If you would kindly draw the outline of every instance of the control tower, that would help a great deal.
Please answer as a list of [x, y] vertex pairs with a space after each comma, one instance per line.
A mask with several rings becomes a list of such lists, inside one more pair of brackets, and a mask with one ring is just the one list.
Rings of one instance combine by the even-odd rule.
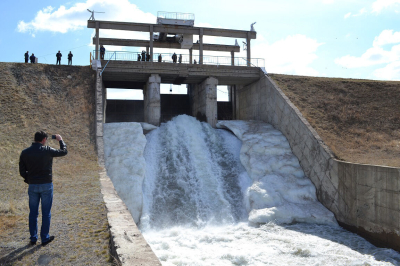
[[[188, 13], [166, 12], [158, 12], [157, 20], [157, 24], [165, 25], [169, 25], [184, 26], [193, 27], [195, 18], [194, 14]], [[154, 35], [154, 40], [160, 42], [176, 42], [180, 44], [182, 49], [188, 49], [192, 48], [193, 44], [193, 34], [178, 34], [171, 32], [161, 32]]]
[[[96, 119], [100, 129], [105, 120], [105, 116], [107, 105], [106, 88], [139, 89], [143, 90], [143, 101], [137, 106], [125, 110], [135, 110], [136, 114], [123, 114], [132, 117], [140, 117], [128, 122], [146, 122], [157, 126], [170, 117], [185, 113], [215, 126], [220, 114], [225, 113], [230, 113], [230, 117], [235, 118], [236, 103], [235, 99], [236, 91], [255, 82], [266, 75], [262, 70], [264, 66], [264, 60], [251, 58], [251, 40], [256, 39], [257, 33], [250, 25], [248, 30], [241, 30], [203, 27], [196, 27], [194, 14], [171, 12], [158, 12], [156, 23], [146, 23], [88, 20], [86, 27], [96, 29], [96, 34], [92, 41], [95, 45], [94, 68], [97, 72], [96, 86], [98, 95], [97, 102], [102, 105], [97, 107], [98, 112]], [[187, 94], [177, 102], [186, 104], [187, 108], [185, 112], [177, 111], [173, 108], [175, 98], [168, 99], [160, 94], [160, 84], [186, 84]], [[144, 32], [149, 34], [147, 39], [140, 39], [100, 38], [100, 31], [105, 29], [110, 30]], [[226, 107], [224, 112], [218, 112], [217, 91], [217, 85], [224, 85], [228, 86], [230, 105]], [[203, 36], [210, 36], [228, 38], [233, 45], [204, 43]], [[140, 47], [141, 52], [113, 51], [108, 46]], [[236, 39], [244, 39], [245, 43], [246, 56], [234, 56], [241, 51]], [[206, 51], [218, 52], [229, 56], [209, 55], [204, 55]], [[100, 57], [100, 45], [105, 46], [107, 52]], [[124, 109], [120, 103], [116, 103], [115, 110]], [[164, 53], [165, 49], [172, 50], [174, 56], [170, 53]], [[154, 48], [164, 48], [155, 51]]]

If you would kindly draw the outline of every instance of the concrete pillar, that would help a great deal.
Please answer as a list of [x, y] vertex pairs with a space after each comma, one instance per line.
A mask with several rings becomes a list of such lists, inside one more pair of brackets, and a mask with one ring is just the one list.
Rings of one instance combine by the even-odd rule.
[[199, 119], [199, 120], [208, 122], [212, 127], [215, 127], [217, 120], [217, 91], [218, 79], [213, 77], [209, 77], [204, 81], [200, 84], [192, 84], [190, 93], [192, 106], [192, 115]]
[[248, 32], [247, 35], [247, 66], [251, 66], [250, 61], [251, 63], [251, 55], [250, 40], [251, 42], [250, 36], [250, 32]]
[[203, 64], [203, 28], [200, 28], [199, 41], [199, 64]]
[[231, 85], [233, 86], [229, 86], [229, 100], [232, 104], [232, 119], [235, 120], [236, 120], [236, 85]]
[[99, 60], [99, 22], [96, 22], [96, 38], [95, 53], [95, 59], [98, 60]]
[[192, 64], [193, 63], [192, 56], [192, 48], [190, 48], [189, 51], [189, 64]]
[[103, 150], [104, 150], [103, 133], [103, 124], [105, 123], [106, 103], [106, 89], [102, 80], [102, 76], [100, 76], [101, 69], [97, 69], [96, 74], [95, 95], [96, 107], [95, 117], [96, 125], [95, 131], [96, 137], [96, 148], [97, 150], [99, 163], [104, 163]]
[[144, 118], [145, 122], [159, 127], [160, 122], [161, 114], [160, 88], [161, 78], [158, 74], [151, 74], [145, 86], [144, 91]]
[[146, 52], [148, 55], [149, 51], [149, 46], [147, 46], [146, 48]]
[[231, 51], [231, 65], [234, 66], [234, 51]]
[[153, 25], [150, 25], [150, 61], [153, 62]]

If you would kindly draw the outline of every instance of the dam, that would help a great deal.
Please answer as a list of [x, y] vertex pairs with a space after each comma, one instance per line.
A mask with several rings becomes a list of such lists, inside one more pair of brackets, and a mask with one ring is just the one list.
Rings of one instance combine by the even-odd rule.
[[[167, 265], [179, 263], [190, 265], [190, 258], [199, 257], [207, 262], [198, 261], [195, 265], [263, 265], [274, 262], [260, 257], [263, 250], [253, 249], [256, 254], [247, 257], [246, 249], [240, 253], [228, 250], [216, 254], [214, 243], [234, 249], [252, 245], [239, 234], [254, 236], [260, 243], [269, 239], [272, 254], [283, 254], [287, 264], [294, 264], [299, 261], [338, 265], [367, 263], [372, 265], [399, 264], [398, 254], [391, 250], [379, 249], [342, 229], [337, 224], [366, 238], [377, 245], [399, 250], [399, 210], [397, 206], [399, 201], [398, 188], [399, 171], [395, 168], [354, 164], [338, 161], [297, 109], [260, 67], [252, 66], [250, 54], [250, 40], [256, 36], [256, 32], [149, 24], [88, 21], [88, 27], [96, 29], [95, 43], [98, 47], [101, 43], [143, 46], [143, 42], [135, 40], [106, 40], [99, 37], [100, 29], [137, 30], [150, 33], [150, 40], [145, 42], [150, 54], [150, 61], [119, 60], [101, 59], [96, 48], [93, 65], [96, 72], [96, 129], [97, 145], [100, 163], [107, 165], [107, 173], [113, 181], [113, 168], [119, 179], [113, 183], [119, 195], [125, 202], [134, 220], [139, 226], [157, 257]], [[285, 187], [278, 195], [285, 195], [289, 182], [281, 186], [281, 179], [275, 177], [254, 189], [257, 193], [251, 196], [245, 193], [252, 187], [250, 167], [243, 171], [238, 161], [245, 166], [237, 139], [222, 133], [211, 133], [216, 126], [228, 128], [245, 144], [244, 131], [233, 124], [218, 123], [216, 85], [228, 85], [232, 107], [232, 119], [245, 121], [254, 120], [266, 123], [265, 127], [272, 127], [290, 150], [284, 158], [297, 162], [299, 168], [290, 175], [301, 179], [304, 190], [296, 188], [291, 201], [284, 197], [281, 203], [287, 201], [292, 203], [280, 205], [266, 184], [277, 183], [276, 190]], [[129, 125], [131, 133], [121, 134], [126, 130], [117, 123], [105, 124], [105, 115], [107, 106], [106, 87], [142, 88], [144, 92], [144, 120], [141, 128], [137, 122]], [[154, 62], [153, 46], [167, 44], [162, 42], [155, 44], [154, 33], [199, 34], [199, 64], [194, 64], [191, 48], [186, 64]], [[178, 123], [181, 117], [161, 125], [160, 83], [188, 84], [191, 115], [209, 124], [209, 128], [191, 120], [185, 120], [184, 126]], [[248, 41], [246, 65], [236, 65], [234, 54], [236, 47], [217, 48], [231, 52], [230, 65], [205, 65], [203, 34], [243, 38]], [[163, 163], [151, 156], [159, 146], [164, 148], [165, 157], [174, 156], [175, 150], [165, 150], [169, 147], [177, 147], [173, 143], [186, 138], [194, 140], [205, 138], [196, 135], [204, 131], [208, 138], [220, 139], [195, 151], [205, 151], [203, 165], [195, 165], [200, 160], [194, 160], [189, 164], [178, 164], [194, 154], [190, 145], [198, 146], [196, 141], [186, 143], [177, 159], [172, 159]], [[330, 246], [332, 241], [342, 243], [346, 246], [373, 257], [353, 254], [324, 257], [325, 253], [342, 254], [348, 251], [333, 248], [319, 254], [313, 247], [320, 245]], [[236, 162], [229, 169], [234, 182], [229, 183], [221, 172], [227, 171], [226, 167], [208, 167], [206, 162], [221, 161], [221, 156]], [[122, 139], [139, 138], [131, 140], [137, 147], [125, 145], [117, 151], [110, 150], [110, 146], [117, 147], [117, 143], [106, 143], [120, 134]], [[201, 169], [199, 176], [208, 177], [211, 173], [217, 180], [206, 181], [202, 178], [178, 171], [186, 166]], [[200, 129], [192, 138], [177, 129], [186, 126]], [[120, 165], [108, 162], [114, 153], [127, 170], [119, 174]], [[298, 207], [299, 199], [315, 202], [318, 208]], [[162, 170], [169, 171], [170, 164], [174, 165], [176, 173], [159, 180]], [[303, 248], [305, 235], [317, 237], [316, 242], [310, 241], [310, 247]], [[206, 149], [225, 142], [230, 140], [231, 145], [221, 145], [219, 151]], [[197, 255], [190, 252], [200, 247], [202, 243], [210, 243]], [[274, 243], [274, 238], [287, 244], [293, 240], [293, 245], [280, 246]], [[298, 234], [281, 236], [281, 231], [287, 229]], [[142, 158], [134, 165], [142, 167], [133, 167], [131, 160], [136, 157]], [[154, 129], [145, 138], [142, 130]], [[263, 153], [279, 150], [273, 145]], [[210, 198], [220, 202], [216, 206], [208, 202]], [[182, 179], [169, 180], [174, 175], [182, 175]], [[133, 157], [118, 157], [132, 152]], [[131, 176], [131, 183], [124, 180], [125, 176]], [[263, 202], [258, 198], [269, 198], [270, 202]], [[273, 260], [280, 261], [282, 257], [276, 256]], [[266, 157], [278, 164], [279, 160]], [[154, 185], [165, 182], [164, 187]], [[204, 181], [209, 186], [199, 186]], [[150, 168], [150, 161], [157, 164]], [[257, 163], [253, 170], [259, 171]], [[260, 225], [261, 230], [252, 231]], [[145, 150], [155, 144], [154, 149]], [[170, 248], [177, 244], [182, 247]], [[210, 44], [210, 49], [218, 49]], [[126, 175], [134, 169], [134, 174]], [[184, 202], [192, 202], [189, 207]], [[118, 189], [118, 183], [124, 185]], [[135, 204], [129, 203], [129, 197]], [[211, 253], [211, 258], [204, 255]], [[171, 206], [183, 207], [175, 209]]]

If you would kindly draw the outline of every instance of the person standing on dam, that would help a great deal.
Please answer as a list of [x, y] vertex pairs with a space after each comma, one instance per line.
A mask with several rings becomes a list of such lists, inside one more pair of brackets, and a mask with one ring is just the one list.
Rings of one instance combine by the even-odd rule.
[[59, 64], [60, 66], [61, 62], [61, 59], [62, 55], [60, 51], [58, 51], [57, 55], [56, 53], [57, 62], [56, 60], [56, 65]]
[[102, 44], [100, 47], [100, 56], [101, 60], [104, 60], [105, 50], [104, 46]]
[[143, 49], [142, 51], [142, 61], [145, 61], [146, 59], [146, 53]]
[[68, 65], [72, 65], [72, 59], [73, 55], [71, 51], [70, 51], [68, 55]]
[[32, 55], [30, 57], [30, 63], [35, 63], [35, 60], [36, 58], [32, 52]]
[[52, 167], [53, 157], [59, 157], [67, 155], [67, 147], [60, 135], [52, 135], [52, 139], [56, 139], [59, 143], [61, 149], [55, 149], [45, 145], [47, 141], [48, 135], [45, 131], [37, 131], [34, 136], [34, 141], [30, 147], [25, 149], [21, 153], [19, 163], [19, 169], [20, 175], [24, 178], [24, 182], [28, 184], [29, 208], [30, 209], [29, 218], [30, 244], [35, 245], [38, 238], [38, 226], [37, 221], [39, 210], [39, 203], [41, 200], [42, 218], [42, 224], [40, 234], [42, 247], [53, 241], [55, 237], [49, 235], [51, 216], [51, 210], [53, 199]]
[[28, 63], [29, 57], [29, 51], [27, 51], [24, 55], [25, 59], [25, 63]]

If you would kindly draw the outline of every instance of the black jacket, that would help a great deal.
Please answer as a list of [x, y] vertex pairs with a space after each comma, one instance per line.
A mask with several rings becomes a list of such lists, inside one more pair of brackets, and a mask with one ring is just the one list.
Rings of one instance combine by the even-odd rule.
[[62, 55], [60, 52], [56, 54], [57, 59], [61, 59]]
[[65, 143], [61, 140], [59, 141], [60, 149], [55, 149], [48, 146], [44, 146], [40, 143], [34, 142], [31, 147], [27, 148], [22, 151], [20, 156], [19, 167], [20, 175], [24, 178], [26, 183], [31, 184], [43, 184], [52, 182], [52, 169], [53, 157], [59, 157], [67, 155], [67, 148]]

